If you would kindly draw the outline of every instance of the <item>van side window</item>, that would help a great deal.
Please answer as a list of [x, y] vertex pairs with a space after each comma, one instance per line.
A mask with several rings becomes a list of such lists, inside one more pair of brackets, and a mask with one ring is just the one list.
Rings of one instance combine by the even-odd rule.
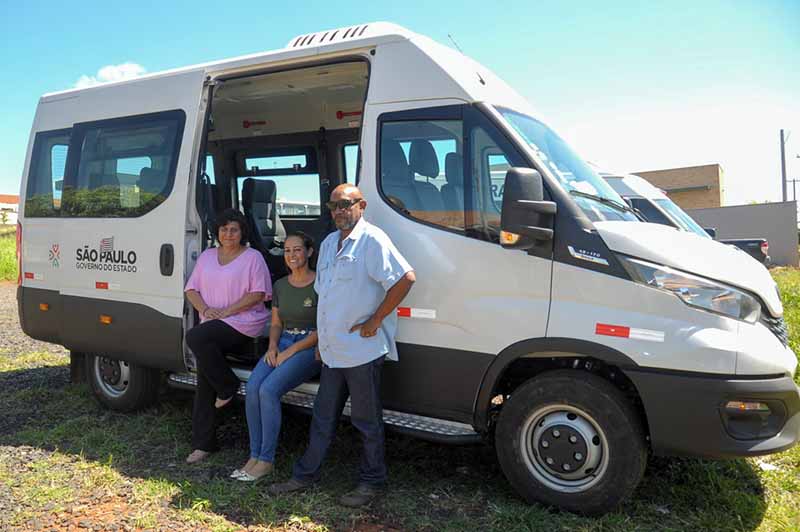
[[[425, 223], [489, 242], [499, 243], [501, 209], [506, 171], [513, 166], [526, 166], [525, 160], [482, 111], [472, 106], [465, 105], [402, 111], [383, 115], [380, 119], [380, 189], [386, 201], [401, 213]], [[431, 116], [429, 120], [417, 119]]]
[[205, 173], [208, 178], [209, 184], [214, 185], [216, 184], [215, 179], [214, 159], [212, 155], [208, 154], [206, 157], [205, 169]]
[[344, 166], [344, 170], [345, 182], [351, 184], [356, 184], [357, 176], [357, 169], [359, 157], [359, 144], [347, 144], [342, 149], [342, 158]]
[[465, 181], [465, 212], [468, 236], [495, 243], [499, 243], [500, 224], [505, 176], [509, 168], [529, 166], [513, 146], [496, 127], [480, 110], [470, 106], [465, 106], [465, 128], [467, 132], [466, 150], [469, 160], [466, 169], [470, 179]]
[[135, 217], [143, 215], [158, 206], [168, 197], [173, 185], [185, 115], [181, 110], [136, 117], [129, 117], [76, 125], [71, 145], [81, 150], [75, 160], [71, 159], [65, 183], [63, 215], [73, 217]]
[[64, 175], [70, 138], [70, 130], [38, 133], [35, 139], [25, 197], [24, 213], [25, 217], [52, 217], [59, 216]]
[[380, 188], [388, 202], [396, 209], [413, 218], [462, 233], [465, 229], [463, 201], [463, 160], [462, 151], [463, 125], [461, 120], [421, 120], [411, 121], [383, 122], [381, 129]]
[[630, 201], [631, 205], [642, 213], [648, 222], [672, 226], [673, 224], [667, 217], [652, 204], [650, 200], [638, 198], [631, 198]]
[[242, 194], [245, 180], [251, 178], [261, 181], [271, 181], [274, 185], [276, 207], [278, 216], [295, 217], [319, 217], [321, 212], [320, 201], [320, 187], [316, 156], [313, 148], [300, 148], [295, 150], [283, 149], [273, 154], [241, 155], [236, 159], [239, 170], [237, 185], [240, 209], [244, 210]]
[[469, 130], [469, 136], [471, 159], [470, 163], [472, 178], [470, 182], [471, 200], [466, 209], [466, 216], [469, 235], [480, 239], [499, 242], [501, 210], [505, 175], [510, 166], [504, 152], [492, 139], [488, 132], [481, 126], [475, 126]]

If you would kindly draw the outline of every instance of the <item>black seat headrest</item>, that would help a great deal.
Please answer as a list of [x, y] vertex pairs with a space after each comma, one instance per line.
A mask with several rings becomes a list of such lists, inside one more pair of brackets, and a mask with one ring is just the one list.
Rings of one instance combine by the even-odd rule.
[[418, 139], [411, 142], [409, 156], [411, 169], [417, 174], [430, 178], [436, 178], [439, 174], [439, 162], [435, 150], [430, 141], [422, 139]]
[[259, 180], [251, 178], [246, 178], [243, 184], [242, 193], [242, 201], [245, 212], [249, 211], [255, 202], [272, 204], [274, 210], [276, 199], [276, 186], [274, 181], [268, 180]]
[[382, 142], [381, 149], [381, 170], [384, 181], [396, 183], [410, 181], [410, 176], [408, 169], [409, 166], [404, 152], [399, 142], [394, 140], [387, 140]]
[[463, 186], [463, 157], [459, 153], [452, 152], [445, 155], [445, 176], [447, 183], [459, 186]]
[[140, 189], [152, 193], [159, 193], [164, 188], [165, 180], [163, 174], [159, 171], [149, 167], [145, 167], [140, 170], [138, 185]]

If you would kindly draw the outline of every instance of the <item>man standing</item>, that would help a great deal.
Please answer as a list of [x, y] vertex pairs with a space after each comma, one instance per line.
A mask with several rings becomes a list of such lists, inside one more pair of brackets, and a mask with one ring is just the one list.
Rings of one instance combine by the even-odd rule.
[[367, 204], [358, 188], [349, 184], [342, 184], [334, 189], [327, 204], [338, 230], [327, 237], [320, 247], [315, 288], [319, 296], [317, 311], [318, 349], [323, 365], [311, 423], [309, 445], [303, 456], [294, 466], [292, 478], [287, 482], [271, 485], [269, 491], [275, 495], [305, 489], [318, 479], [320, 470], [348, 396], [351, 400], [351, 422], [361, 435], [363, 446], [359, 483], [354, 490], [341, 497], [340, 504], [352, 507], [364, 506], [379, 494], [386, 482], [386, 468], [384, 458], [384, 434], [380, 386], [382, 365], [385, 357], [398, 360], [394, 338], [397, 325], [395, 309], [407, 294], [415, 280], [414, 272], [383, 231], [361, 218]]

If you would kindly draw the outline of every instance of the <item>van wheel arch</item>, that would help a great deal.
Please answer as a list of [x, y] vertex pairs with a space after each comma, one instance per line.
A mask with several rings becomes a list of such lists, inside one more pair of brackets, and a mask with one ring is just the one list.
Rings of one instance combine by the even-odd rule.
[[91, 391], [97, 401], [104, 406], [110, 409], [123, 412], [131, 412], [145, 408], [155, 403], [158, 398], [161, 380], [161, 372], [156, 369], [148, 368], [123, 360], [116, 359], [100, 353], [85, 353], [85, 374]]
[[490, 365], [485, 374], [477, 394], [473, 425], [479, 432], [490, 433], [494, 427], [499, 410], [502, 406], [503, 398], [528, 380], [546, 371], [565, 369], [592, 373], [608, 381], [623, 393], [629, 400], [639, 416], [645, 431], [649, 436], [649, 428], [646, 415], [638, 389], [625, 372], [626, 369], [639, 367], [639, 365], [623, 353], [607, 346], [588, 341], [569, 338], [541, 338], [525, 340], [515, 343], [503, 350]]

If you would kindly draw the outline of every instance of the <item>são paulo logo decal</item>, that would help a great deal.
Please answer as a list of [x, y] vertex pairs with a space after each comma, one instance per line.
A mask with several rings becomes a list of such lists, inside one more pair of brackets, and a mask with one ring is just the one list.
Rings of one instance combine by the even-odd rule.
[[53, 268], [60, 268], [60, 244], [52, 244], [52, 245], [49, 251], [49, 255], [48, 259], [51, 264]]
[[76, 268], [81, 269], [105, 271], [136, 273], [137, 269], [136, 265], [137, 257], [136, 252], [132, 250], [116, 249], [113, 235], [112, 237], [102, 238], [96, 248], [92, 248], [87, 244], [76, 250]]

